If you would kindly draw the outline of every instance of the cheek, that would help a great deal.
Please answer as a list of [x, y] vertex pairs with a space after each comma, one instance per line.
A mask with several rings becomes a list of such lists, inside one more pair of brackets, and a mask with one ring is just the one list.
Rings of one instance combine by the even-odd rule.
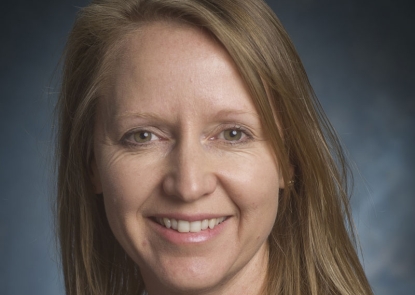
[[137, 224], [141, 224], [142, 220], [142, 214], [146, 207], [147, 203], [156, 192], [159, 186], [157, 186], [159, 173], [155, 171], [156, 169], [142, 160], [140, 161], [135, 157], [126, 155], [118, 158], [113, 161], [106, 161], [107, 165], [102, 165], [101, 173], [103, 193], [106, 215], [110, 226], [117, 239], [127, 252], [133, 257], [135, 252], [133, 245], [135, 240], [142, 240], [144, 244], [146, 239], [136, 238], [144, 233], [137, 231]]
[[227, 170], [227, 175], [223, 177], [227, 180], [228, 191], [233, 191], [229, 194], [233, 201], [239, 209], [242, 220], [246, 219], [258, 221], [262, 220], [263, 222], [270, 223], [272, 228], [277, 212], [280, 185], [278, 168], [272, 156], [265, 151], [251, 155], [240, 162], [231, 169]]
[[111, 169], [107, 169], [103, 175], [103, 195], [106, 213], [108, 220], [113, 232], [117, 237], [119, 241], [123, 241], [125, 234], [121, 234], [126, 230], [124, 224], [133, 216], [135, 215], [134, 211], [136, 211], [143, 201], [139, 194], [136, 193], [137, 191], [133, 176], [117, 165], [112, 165]]
[[141, 163], [132, 157], [122, 157], [114, 161], [108, 161], [101, 171], [103, 193], [107, 210], [121, 214], [129, 214], [138, 210], [154, 192], [157, 187], [157, 176], [158, 174], [142, 162]]

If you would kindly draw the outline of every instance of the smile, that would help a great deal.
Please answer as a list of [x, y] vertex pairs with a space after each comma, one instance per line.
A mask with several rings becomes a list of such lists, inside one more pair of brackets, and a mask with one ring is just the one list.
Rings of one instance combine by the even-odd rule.
[[205, 220], [193, 221], [179, 220], [167, 218], [156, 218], [156, 221], [161, 225], [169, 229], [172, 229], [182, 233], [186, 233], [190, 232], [195, 233], [208, 229], [212, 229], [216, 226], [224, 221], [227, 217], [219, 217], [221, 218], [203, 219]]

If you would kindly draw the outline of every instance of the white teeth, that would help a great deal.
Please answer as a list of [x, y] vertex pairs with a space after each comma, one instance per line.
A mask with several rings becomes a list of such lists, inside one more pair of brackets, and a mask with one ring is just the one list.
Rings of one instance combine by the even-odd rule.
[[196, 222], [190, 222], [190, 232], [200, 232], [201, 230], [201, 223], [203, 222], [199, 221], [194, 221]]
[[163, 218], [163, 221], [166, 228], [171, 228], [171, 223], [170, 219], [166, 218]]
[[183, 233], [193, 232], [194, 233], [200, 232], [201, 230], [212, 229], [217, 225], [223, 222], [227, 218], [223, 217], [218, 218], [206, 219], [200, 221], [196, 221], [188, 222], [190, 221], [172, 219], [166, 218], [157, 218], [158, 223], [164, 226], [169, 229], [173, 229]]
[[178, 224], [177, 220], [173, 219], [171, 219], [172, 228], [175, 230], [178, 230]]
[[180, 220], [178, 222], [178, 230], [179, 232], [183, 232], [185, 233], [190, 231], [190, 223], [188, 221]]
[[208, 219], [204, 219], [201, 223], [201, 230], [204, 230], [208, 228], [209, 223]]
[[210, 229], [213, 229], [215, 227], [216, 223], [216, 219], [210, 219], [208, 225]]

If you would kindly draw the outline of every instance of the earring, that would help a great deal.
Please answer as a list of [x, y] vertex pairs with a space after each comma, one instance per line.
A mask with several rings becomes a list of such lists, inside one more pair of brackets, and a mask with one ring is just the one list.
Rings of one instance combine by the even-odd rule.
[[295, 182], [293, 181], [295, 180], [291, 180], [288, 182], [288, 186], [293, 186]]

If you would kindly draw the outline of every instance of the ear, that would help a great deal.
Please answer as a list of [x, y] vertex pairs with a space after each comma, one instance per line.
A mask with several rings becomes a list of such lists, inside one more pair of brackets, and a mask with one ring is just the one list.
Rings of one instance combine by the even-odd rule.
[[90, 168], [90, 179], [94, 189], [94, 193], [97, 194], [101, 194], [103, 193], [101, 180], [100, 177], [98, 169], [96, 163], [95, 157], [93, 156], [91, 161]]
[[279, 174], [279, 189], [284, 189], [285, 187], [285, 183], [283, 175], [281, 172], [281, 168]]
[[288, 171], [288, 177], [287, 181], [284, 181], [284, 177], [282, 171], [282, 169], [280, 169], [279, 174], [279, 188], [282, 189], [283, 189], [289, 186], [292, 186], [294, 182], [293, 177], [294, 179], [294, 169], [292, 165], [290, 164]]

